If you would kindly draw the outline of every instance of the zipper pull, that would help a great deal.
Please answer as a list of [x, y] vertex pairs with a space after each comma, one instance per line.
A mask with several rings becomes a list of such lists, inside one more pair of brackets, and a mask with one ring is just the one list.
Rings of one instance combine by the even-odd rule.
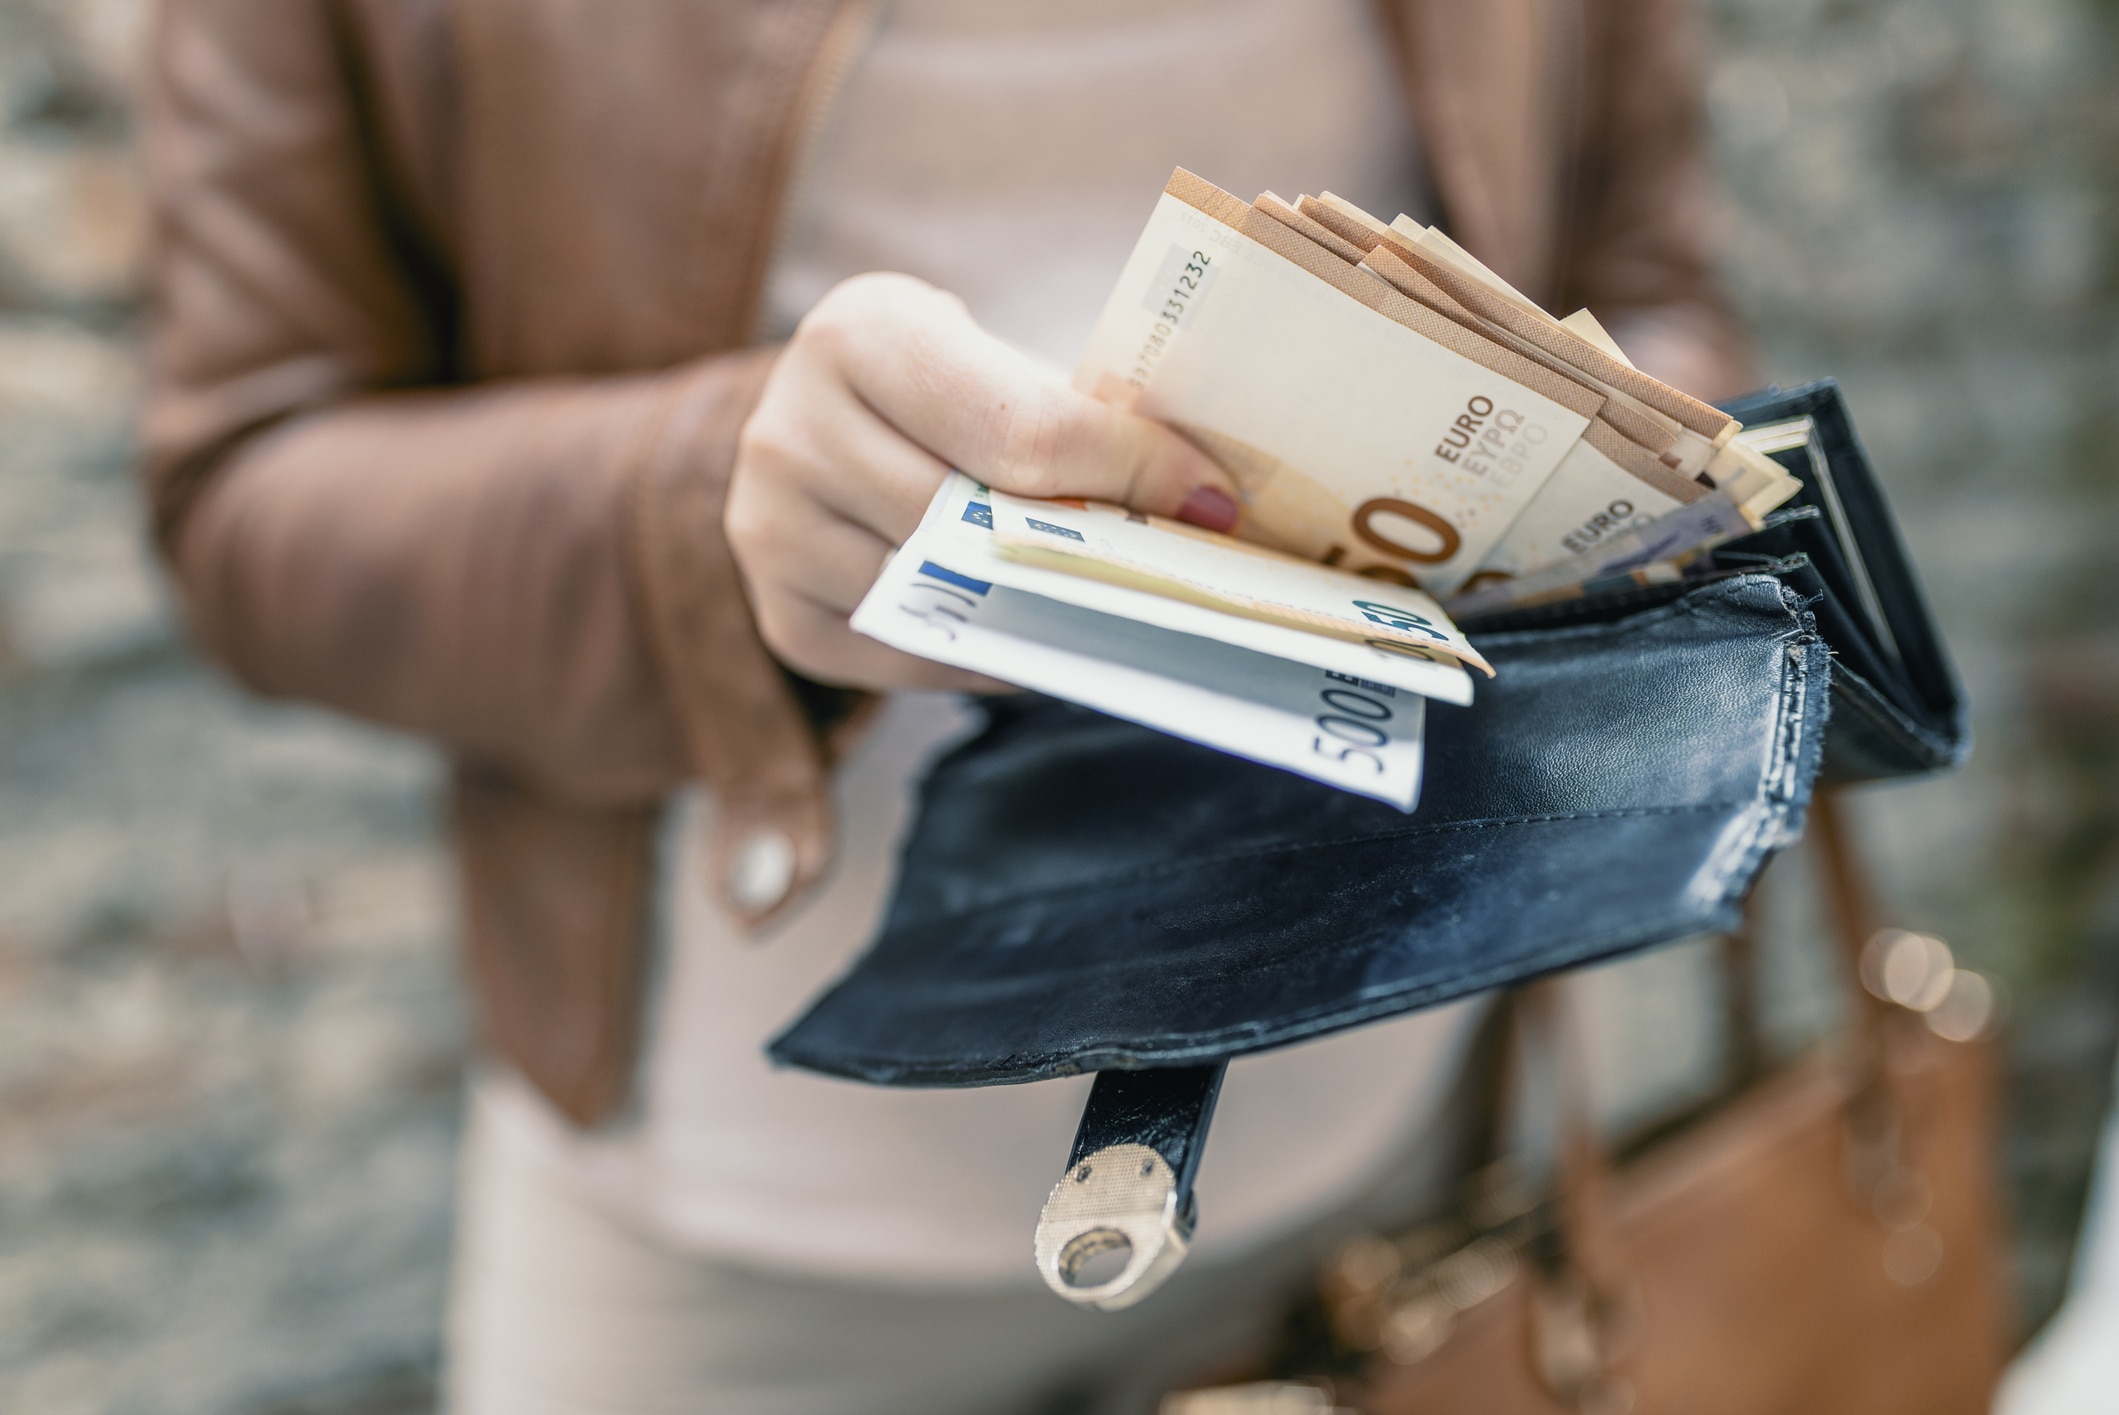
[[1037, 1226], [1034, 1247], [1038, 1270], [1054, 1292], [1071, 1302], [1113, 1312], [1139, 1302], [1163, 1283], [1185, 1258], [1197, 1222], [1193, 1183], [1227, 1062], [1200, 1066], [1100, 1072], [1086, 1104], [1065, 1174], [1050, 1192]]

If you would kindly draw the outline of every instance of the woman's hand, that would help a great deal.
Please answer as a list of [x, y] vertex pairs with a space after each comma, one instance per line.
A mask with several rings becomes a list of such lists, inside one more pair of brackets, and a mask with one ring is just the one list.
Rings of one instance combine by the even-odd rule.
[[977, 676], [902, 653], [852, 632], [847, 620], [896, 546], [909, 537], [951, 467], [995, 488], [1028, 496], [1090, 497], [1226, 531], [1238, 510], [1226, 475], [1199, 450], [1165, 426], [1103, 404], [1049, 379], [1029, 358], [977, 327], [959, 300], [909, 276], [878, 274], [850, 278], [827, 295], [798, 327], [741, 434], [726, 505], [726, 529], [766, 645], [788, 666], [818, 681], [873, 689], [994, 687]]

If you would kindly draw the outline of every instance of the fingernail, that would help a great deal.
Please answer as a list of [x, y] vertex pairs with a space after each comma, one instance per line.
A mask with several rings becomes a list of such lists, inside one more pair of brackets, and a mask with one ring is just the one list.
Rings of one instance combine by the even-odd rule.
[[1192, 489], [1177, 511], [1177, 519], [1213, 531], [1225, 533], [1234, 529], [1239, 517], [1239, 505], [1233, 498], [1218, 488], [1206, 484]]

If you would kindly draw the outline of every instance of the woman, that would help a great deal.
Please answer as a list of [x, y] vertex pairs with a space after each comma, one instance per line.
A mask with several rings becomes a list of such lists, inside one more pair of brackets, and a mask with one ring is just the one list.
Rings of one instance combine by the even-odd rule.
[[1162, 1295], [1121, 1317], [1073, 1311], [1034, 1286], [1027, 1238], [1081, 1103], [1078, 1082], [970, 1093], [893, 1093], [767, 1070], [758, 1045], [860, 947], [886, 896], [911, 782], [970, 719], [955, 690], [988, 686], [852, 635], [845, 617], [951, 464], [1011, 491], [1096, 496], [1218, 527], [1234, 516], [1227, 478], [1184, 439], [1060, 384], [1169, 168], [1181, 163], [1236, 191], [1334, 189], [1372, 208], [1437, 218], [1486, 262], [1549, 305], [1588, 304], [1645, 368], [1707, 397], [1740, 386], [1740, 343], [1705, 267], [1696, 57], [1682, 0], [1587, 0], [1578, 7], [1477, 0], [898, 0], [638, 0], [166, 0], [147, 133], [160, 214], [147, 449], [156, 527], [202, 643], [259, 691], [315, 700], [435, 739], [453, 758], [452, 817], [487, 1064], [474, 1081], [448, 1383], [454, 1411], [1123, 1409], [1243, 1333], [1333, 1223], [1374, 1198], [1393, 1158], [1432, 1126], [1462, 1015], [1436, 1013], [1238, 1065], [1201, 1181], [1202, 1249]]

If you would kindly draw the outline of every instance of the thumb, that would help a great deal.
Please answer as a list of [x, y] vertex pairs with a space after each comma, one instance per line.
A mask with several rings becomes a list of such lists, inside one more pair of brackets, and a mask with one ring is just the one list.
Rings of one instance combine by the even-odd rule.
[[994, 409], [988, 484], [1026, 495], [1079, 497], [1117, 503], [1224, 532], [1235, 528], [1240, 504], [1228, 474], [1198, 447], [1166, 425], [1067, 388], [1047, 385], [1045, 399], [1023, 399]]
[[1226, 532], [1237, 522], [1239, 504], [1230, 477], [1205, 453], [1165, 425], [1095, 399], [1054, 379], [1033, 358], [976, 326], [960, 302], [907, 277], [861, 277], [838, 303], [858, 305], [859, 320], [842, 321], [840, 360], [860, 397], [913, 441], [987, 485], [1025, 496], [1082, 498], [1113, 502]]

